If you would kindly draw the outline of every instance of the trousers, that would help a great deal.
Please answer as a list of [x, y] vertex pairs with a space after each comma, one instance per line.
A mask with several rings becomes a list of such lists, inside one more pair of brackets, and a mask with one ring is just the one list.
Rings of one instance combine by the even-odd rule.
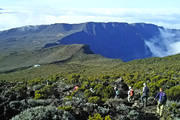
[[159, 101], [158, 103], [157, 108], [157, 112], [161, 117], [162, 115], [162, 113], [164, 108], [164, 104], [161, 104]]
[[147, 106], [147, 102], [148, 96], [144, 94], [141, 96], [141, 103], [143, 103], [143, 107], [146, 107]]

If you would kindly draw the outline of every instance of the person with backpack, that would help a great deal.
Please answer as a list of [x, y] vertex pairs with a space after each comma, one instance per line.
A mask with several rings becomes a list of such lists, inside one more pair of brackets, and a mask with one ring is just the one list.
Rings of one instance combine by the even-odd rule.
[[116, 86], [115, 88], [114, 86], [115, 94], [115, 98], [119, 98], [119, 91]]
[[142, 104], [143, 102], [143, 107], [146, 107], [147, 105], [147, 101], [149, 92], [149, 88], [147, 86], [145, 82], [143, 85], [144, 86], [142, 91], [141, 102]]
[[75, 91], [78, 90], [79, 86], [77, 85], [76, 85], [73, 90]]
[[134, 91], [131, 86], [129, 86], [128, 95], [128, 102], [130, 103], [134, 95]]
[[160, 92], [158, 93], [154, 99], [155, 101], [158, 97], [157, 111], [157, 112], [161, 117], [162, 115], [163, 109], [167, 99], [166, 95], [163, 91], [161, 87], [160, 90]]

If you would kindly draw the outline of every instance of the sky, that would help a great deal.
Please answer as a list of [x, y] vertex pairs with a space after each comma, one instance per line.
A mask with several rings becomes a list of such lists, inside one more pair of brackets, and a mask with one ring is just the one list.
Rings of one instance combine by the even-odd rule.
[[150, 1], [144, 0], [0, 0], [0, 30], [6, 30], [11, 28], [24, 26], [29, 25], [40, 25], [44, 24], [63, 23], [71, 23], [94, 22], [120, 22], [135, 23], [139, 22], [150, 23], [154, 24], [168, 28], [173, 28], [180, 29], [180, 0], [148, 0]]

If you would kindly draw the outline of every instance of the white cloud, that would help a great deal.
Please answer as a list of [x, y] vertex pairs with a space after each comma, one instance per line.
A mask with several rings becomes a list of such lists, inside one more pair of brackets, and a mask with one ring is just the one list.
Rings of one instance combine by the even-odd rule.
[[166, 56], [180, 53], [180, 33], [176, 32], [171, 31], [173, 30], [163, 29], [165, 30], [161, 29], [160, 30], [160, 34], [151, 39], [146, 41], [146, 44], [150, 49], [154, 56], [162, 57]]
[[45, 6], [41, 7], [34, 6], [33, 8], [25, 7], [27, 8], [21, 7], [3, 7], [3, 10], [0, 10], [0, 19], [0, 30], [4, 30], [9, 29], [15, 27], [21, 27], [19, 26], [33, 25], [49, 24], [58, 23], [77, 23], [93, 21], [96, 22], [126, 22], [130, 23], [141, 22], [151, 23], [170, 28], [180, 28], [180, 12], [179, 14], [180, 9], [146, 9], [130, 8], [132, 9], [126, 8], [86, 8], [88, 9], [83, 8], [69, 9], [54, 7], [55, 8]]

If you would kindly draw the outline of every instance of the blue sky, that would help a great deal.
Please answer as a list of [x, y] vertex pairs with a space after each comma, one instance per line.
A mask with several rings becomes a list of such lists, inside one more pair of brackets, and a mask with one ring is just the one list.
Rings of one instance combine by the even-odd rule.
[[180, 5], [180, 0], [123, 0], [0, 0], [0, 8], [4, 9], [0, 11], [0, 30], [4, 30], [9, 29], [14, 27], [18, 27], [28, 25], [39, 25], [43, 24], [64, 23], [77, 23], [93, 21], [96, 22], [126, 22], [131, 23], [140, 22], [151, 23], [155, 24], [169, 28], [176, 28], [180, 29], [180, 9], [178, 5]]

